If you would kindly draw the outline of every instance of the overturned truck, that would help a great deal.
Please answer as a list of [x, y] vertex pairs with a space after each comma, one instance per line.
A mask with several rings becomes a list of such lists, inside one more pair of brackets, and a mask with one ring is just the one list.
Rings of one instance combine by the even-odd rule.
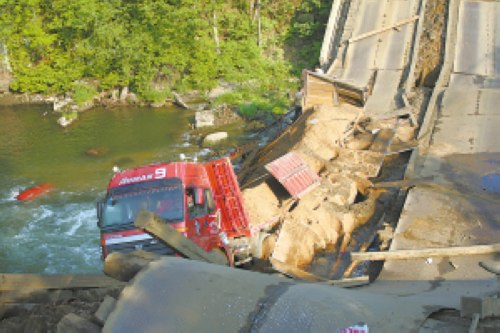
[[110, 181], [105, 198], [97, 204], [98, 225], [100, 229], [102, 258], [104, 259], [112, 252], [126, 253], [140, 250], [165, 255], [174, 255], [183, 252], [133, 224], [141, 211], [153, 212], [163, 223], [187, 238], [197, 247], [208, 253], [217, 254], [229, 264], [239, 266], [251, 260], [256, 238], [262, 239], [257, 230], [250, 229], [239, 187], [232, 165], [228, 157], [205, 163], [178, 162], [153, 164], [115, 173]]

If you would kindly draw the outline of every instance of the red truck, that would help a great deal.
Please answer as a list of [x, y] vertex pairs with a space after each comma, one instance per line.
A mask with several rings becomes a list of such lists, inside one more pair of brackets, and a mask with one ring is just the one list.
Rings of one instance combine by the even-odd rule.
[[244, 208], [241, 194], [234, 170], [228, 157], [205, 163], [179, 162], [153, 164], [115, 173], [108, 186], [105, 198], [97, 204], [98, 225], [100, 229], [101, 239], [102, 258], [115, 251], [128, 252], [140, 249], [160, 254], [172, 255], [176, 252], [167, 245], [150, 234], [134, 226], [134, 221], [139, 211], [144, 209], [158, 214], [162, 219], [206, 251], [221, 250], [227, 257], [230, 264], [238, 265], [251, 260], [250, 240], [252, 235], [247, 214]]

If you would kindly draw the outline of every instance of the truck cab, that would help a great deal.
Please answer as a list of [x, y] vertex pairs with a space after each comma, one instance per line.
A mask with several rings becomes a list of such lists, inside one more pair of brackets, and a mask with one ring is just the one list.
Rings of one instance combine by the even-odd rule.
[[160, 254], [173, 255], [175, 251], [152, 235], [134, 226], [134, 221], [140, 210], [144, 209], [155, 213], [161, 217], [164, 222], [169, 224], [207, 252], [217, 249], [222, 250], [232, 260], [234, 256], [241, 256], [247, 244], [246, 240], [250, 235], [247, 216], [244, 210], [240, 191], [229, 159], [226, 158], [206, 163], [178, 162], [153, 164], [115, 173], [110, 181], [105, 198], [97, 204], [98, 225], [100, 229], [102, 258], [115, 251], [130, 252], [140, 249]]

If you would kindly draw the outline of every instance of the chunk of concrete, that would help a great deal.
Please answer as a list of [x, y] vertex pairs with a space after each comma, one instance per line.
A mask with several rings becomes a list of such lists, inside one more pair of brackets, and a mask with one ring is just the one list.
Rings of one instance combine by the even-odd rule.
[[461, 317], [471, 317], [475, 314], [478, 313], [481, 319], [496, 316], [500, 316], [500, 299], [494, 295], [485, 295], [477, 297], [471, 297], [465, 296], [461, 297]]
[[101, 333], [101, 328], [97, 325], [73, 313], [69, 313], [62, 318], [57, 325], [56, 333]]
[[102, 325], [104, 324], [107, 319], [109, 315], [113, 310], [116, 304], [116, 299], [110, 296], [106, 296], [103, 301], [94, 315], [98, 322]]
[[195, 114], [195, 127], [198, 128], [206, 127], [210, 127], [215, 125], [215, 115], [213, 111], [209, 110], [204, 110], [206, 111], [197, 111]]

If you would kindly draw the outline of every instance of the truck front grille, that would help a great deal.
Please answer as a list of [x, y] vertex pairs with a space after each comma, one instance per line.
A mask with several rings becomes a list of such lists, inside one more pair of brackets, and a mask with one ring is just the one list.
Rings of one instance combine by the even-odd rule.
[[139, 250], [142, 250], [162, 255], [171, 255], [175, 254], [174, 249], [166, 245], [162, 242], [156, 239], [148, 239], [144, 240], [136, 241], [132, 242], [115, 244], [107, 246], [108, 254], [112, 252], [118, 252], [127, 253]]

